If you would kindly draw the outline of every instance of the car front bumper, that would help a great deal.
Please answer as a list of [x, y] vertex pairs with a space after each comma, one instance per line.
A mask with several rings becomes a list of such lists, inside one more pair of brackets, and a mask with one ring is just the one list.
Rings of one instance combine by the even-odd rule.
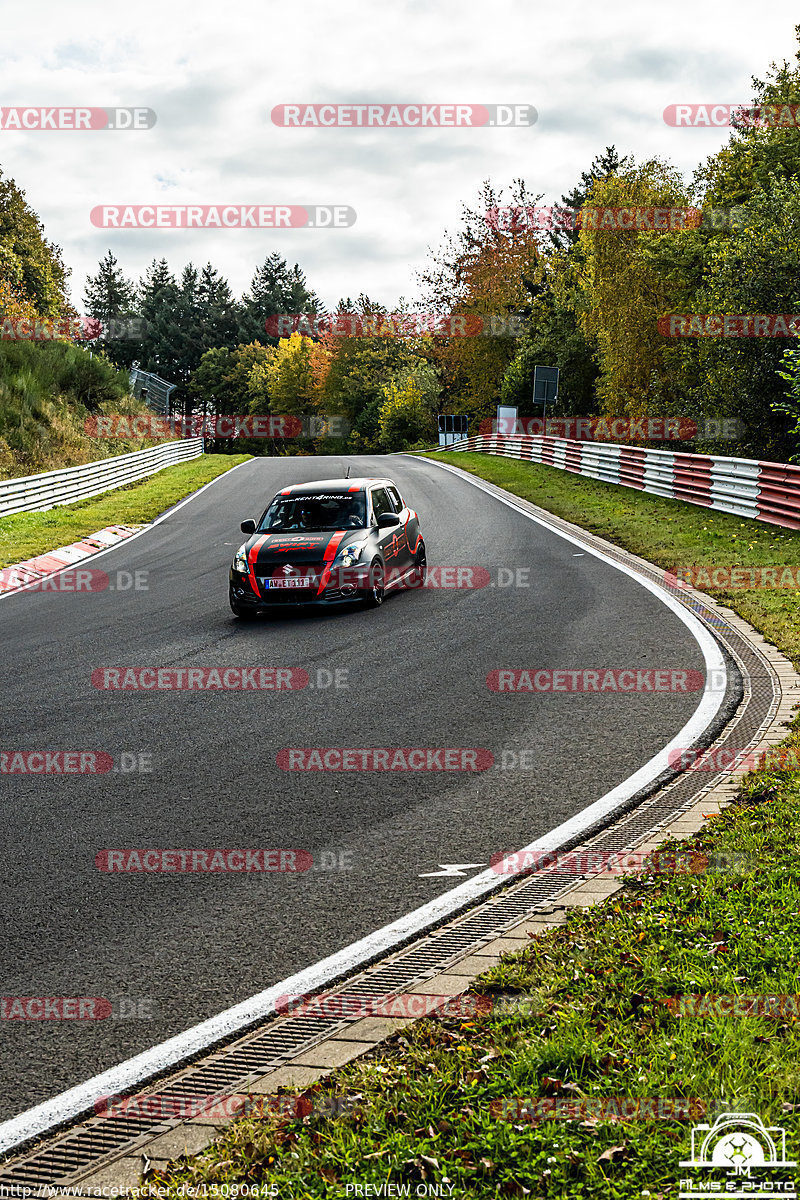
[[321, 566], [311, 587], [283, 588], [264, 588], [259, 578], [259, 595], [255, 594], [250, 577], [231, 570], [229, 576], [229, 599], [231, 604], [256, 610], [304, 606], [325, 606], [337, 604], [352, 604], [362, 601], [369, 584], [367, 571], [356, 572], [354, 568], [332, 575], [322, 592], [318, 592], [318, 582]]

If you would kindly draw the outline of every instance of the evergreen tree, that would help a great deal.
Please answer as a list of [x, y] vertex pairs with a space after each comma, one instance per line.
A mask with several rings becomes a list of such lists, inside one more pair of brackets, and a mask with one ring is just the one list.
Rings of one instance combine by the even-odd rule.
[[239, 340], [243, 342], [259, 341], [263, 344], [277, 345], [279, 338], [266, 334], [265, 321], [269, 316], [300, 313], [319, 313], [324, 309], [317, 296], [308, 286], [304, 274], [297, 263], [290, 270], [285, 260], [276, 252], [267, 257], [254, 274], [249, 290], [243, 298], [240, 316]]
[[[599, 180], [605, 181], [632, 163], [630, 156], [626, 155], [620, 158], [615, 146], [607, 147], [604, 153], [596, 156], [588, 172], [582, 172], [580, 182], [567, 194], [560, 197], [563, 207], [573, 212], [582, 208], [585, 204], [595, 182]], [[577, 245], [579, 232], [577, 227], [551, 230], [550, 239], [555, 248], [568, 248]]]
[[99, 264], [97, 274], [87, 278], [84, 294], [84, 306], [87, 315], [100, 323], [101, 337], [94, 343], [110, 361], [119, 367], [130, 368], [132, 362], [140, 360], [144, 343], [144, 322], [137, 314], [136, 293], [134, 285], [126, 279], [113, 253], [110, 249]]

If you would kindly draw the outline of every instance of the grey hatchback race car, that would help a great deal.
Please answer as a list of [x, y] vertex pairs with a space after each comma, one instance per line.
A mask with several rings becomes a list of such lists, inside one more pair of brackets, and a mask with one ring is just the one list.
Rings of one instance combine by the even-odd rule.
[[229, 578], [229, 601], [234, 615], [247, 620], [261, 613], [292, 605], [323, 605], [361, 603], [376, 607], [381, 605], [388, 590], [424, 586], [426, 570], [426, 553], [417, 514], [406, 505], [394, 481], [386, 478], [344, 478], [288, 486], [275, 496], [258, 522], [246, 519], [240, 526], [247, 539], [233, 557]]

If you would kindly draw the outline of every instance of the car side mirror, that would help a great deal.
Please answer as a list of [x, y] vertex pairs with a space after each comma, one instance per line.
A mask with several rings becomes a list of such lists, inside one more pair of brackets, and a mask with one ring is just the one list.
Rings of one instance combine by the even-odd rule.
[[378, 519], [378, 528], [386, 528], [400, 525], [400, 518], [398, 514], [386, 512], [380, 515]]
[[255, 520], [249, 519], [241, 522], [240, 529], [243, 534], [252, 535], [256, 530], [256, 525]]

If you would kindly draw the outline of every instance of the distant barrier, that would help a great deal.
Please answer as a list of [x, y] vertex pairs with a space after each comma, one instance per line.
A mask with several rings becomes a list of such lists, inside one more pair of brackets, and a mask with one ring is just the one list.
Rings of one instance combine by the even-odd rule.
[[475, 451], [517, 459], [538, 462], [585, 476], [800, 531], [800, 466], [736, 458], [685, 453], [540, 436], [513, 436], [479, 435], [453, 443], [446, 452]]
[[192, 438], [168, 443], [132, 453], [111, 457], [97, 462], [29, 476], [0, 481], [0, 517], [23, 512], [44, 511], [54, 507], [94, 496], [154, 474], [167, 466], [193, 459], [203, 454], [204, 438]]

